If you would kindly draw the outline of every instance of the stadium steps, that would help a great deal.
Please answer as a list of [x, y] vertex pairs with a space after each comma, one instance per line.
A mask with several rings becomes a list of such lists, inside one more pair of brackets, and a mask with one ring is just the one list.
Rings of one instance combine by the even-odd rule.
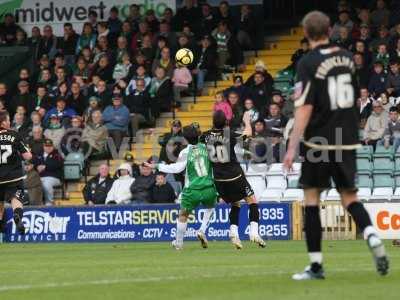
[[[283, 69], [291, 63], [291, 56], [299, 47], [300, 40], [303, 38], [302, 29], [298, 27], [288, 30], [285, 34], [267, 37], [265, 41], [265, 49], [257, 51], [248, 51], [244, 53], [246, 67], [244, 72], [240, 73], [230, 74], [228, 80], [218, 80], [215, 88], [215, 82], [207, 82], [202, 96], [197, 97], [195, 104], [193, 97], [182, 97], [182, 107], [176, 111], [176, 118], [182, 121], [183, 126], [191, 124], [193, 122], [198, 122], [203, 130], [210, 128], [212, 122], [211, 114], [213, 107], [215, 93], [224, 89], [232, 85], [232, 79], [234, 75], [239, 74], [246, 80], [253, 74], [256, 61], [261, 60], [265, 63], [268, 71], [271, 75], [275, 77], [279, 71]], [[131, 153], [133, 154], [136, 163], [140, 163], [146, 160], [152, 155], [159, 155], [160, 147], [157, 141], [161, 135], [170, 132], [170, 125], [173, 120], [172, 113], [162, 113], [156, 123], [157, 127], [151, 130], [145, 129], [139, 131], [141, 137], [137, 143], [132, 145]], [[56, 205], [80, 205], [84, 203], [82, 194], [82, 190], [84, 186], [84, 178], [77, 182], [70, 182], [67, 184], [66, 199], [62, 201], [60, 192], [57, 190], [56, 199]], [[91, 162], [91, 167], [89, 171], [88, 178], [90, 178], [97, 174], [98, 166], [102, 163], [107, 163], [106, 160]], [[123, 160], [109, 160], [112, 175]]]

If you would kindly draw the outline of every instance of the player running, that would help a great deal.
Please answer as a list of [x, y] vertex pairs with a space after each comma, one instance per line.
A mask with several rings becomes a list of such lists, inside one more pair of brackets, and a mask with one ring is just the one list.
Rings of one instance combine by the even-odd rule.
[[297, 70], [297, 77], [298, 81], [295, 86], [295, 122], [284, 164], [287, 169], [291, 169], [300, 140], [304, 134], [305, 155], [300, 182], [304, 189], [305, 201], [305, 234], [310, 261], [310, 265], [301, 273], [293, 275], [293, 280], [324, 279], [321, 247], [322, 231], [319, 208], [321, 191], [330, 187], [330, 182], [332, 178], [341, 197], [342, 204], [352, 217], [359, 228], [362, 232], [373, 255], [378, 273], [382, 275], [387, 274], [389, 266], [384, 246], [372, 224], [370, 217], [363, 205], [357, 198], [357, 189], [355, 185], [356, 165], [355, 149], [359, 147], [358, 134], [358, 113], [355, 106], [354, 65], [351, 53], [329, 43], [329, 32], [330, 18], [317, 10], [306, 15], [303, 21], [304, 32], [310, 43], [312, 50], [300, 60]]
[[216, 111], [213, 116], [213, 129], [203, 133], [201, 140], [206, 143], [210, 159], [212, 163], [216, 187], [219, 195], [225, 202], [231, 204], [231, 208], [229, 216], [230, 222], [230, 231], [229, 235], [232, 243], [238, 250], [243, 248], [238, 231], [240, 207], [240, 200], [245, 199], [249, 206], [250, 234], [249, 232], [250, 241], [255, 243], [264, 248], [266, 245], [265, 241], [259, 236], [258, 226], [259, 222], [259, 216], [258, 203], [255, 197], [253, 189], [248, 182], [235, 154], [234, 147], [240, 139], [244, 140], [252, 135], [252, 129], [249, 114], [245, 113], [244, 118], [245, 128], [242, 134], [235, 133], [227, 125], [227, 121], [225, 115], [222, 111]]
[[25, 234], [25, 228], [22, 221], [23, 213], [23, 204], [24, 194], [23, 179], [25, 178], [22, 166], [22, 161], [21, 156], [25, 160], [31, 160], [32, 156], [28, 148], [24, 145], [17, 132], [10, 130], [10, 118], [7, 112], [2, 111], [0, 114], [0, 229], [3, 234], [6, 226], [6, 221], [4, 218], [4, 201], [10, 201], [13, 211], [13, 216], [17, 231], [21, 234]]
[[187, 147], [180, 152], [177, 162], [172, 164], [161, 164], [155, 165], [151, 164], [147, 164], [150, 168], [155, 168], [164, 173], [182, 173], [186, 168], [185, 183], [182, 193], [180, 195], [181, 207], [177, 224], [176, 239], [171, 243], [176, 250], [181, 250], [183, 247], [183, 241], [187, 226], [187, 220], [189, 216], [195, 208], [202, 204], [206, 209], [201, 226], [197, 233], [197, 237], [200, 241], [203, 248], [208, 248], [208, 242], [206, 237], [206, 233], [210, 220], [214, 213], [217, 199], [217, 193], [214, 182], [211, 163], [208, 157], [208, 153], [205, 145], [199, 142], [199, 134], [198, 129], [194, 126], [187, 126], [183, 128], [183, 135], [189, 144]]

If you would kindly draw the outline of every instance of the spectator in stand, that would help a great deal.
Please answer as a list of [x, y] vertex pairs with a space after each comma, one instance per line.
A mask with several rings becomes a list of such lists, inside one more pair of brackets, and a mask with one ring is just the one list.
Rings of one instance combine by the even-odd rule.
[[82, 134], [82, 120], [80, 116], [74, 116], [71, 120], [71, 127], [68, 128], [65, 133], [61, 140], [60, 145], [61, 150], [64, 155], [66, 156], [70, 153], [75, 153], [80, 152], [81, 148]]
[[194, 0], [184, 0], [184, 5], [180, 8], [178, 9], [175, 17], [176, 27], [174, 31], [181, 31], [184, 25], [195, 21], [200, 19], [200, 13], [197, 7], [194, 6]]
[[49, 25], [45, 25], [43, 29], [43, 35], [39, 45], [39, 57], [43, 57], [41, 56], [46, 55], [51, 59], [55, 58], [54, 57], [57, 53], [57, 46], [58, 48], [57, 41], [57, 37], [53, 34], [53, 30], [51, 26]]
[[289, 69], [296, 71], [297, 65], [301, 58], [308, 53], [310, 49], [308, 48], [310, 47], [309, 44], [308, 39], [304, 38], [300, 41], [300, 49], [296, 50], [296, 52], [292, 55], [291, 60], [292, 63], [291, 64], [289, 67]]
[[94, 33], [97, 34], [98, 16], [97, 12], [94, 10], [90, 10], [88, 16], [88, 20], [87, 24], [89, 24], [92, 28]]
[[265, 63], [261, 60], [257, 60], [255, 64], [255, 70], [253, 74], [246, 80], [245, 85], [250, 88], [251, 87], [255, 85], [255, 83], [254, 78], [257, 73], [262, 73], [264, 78], [264, 81], [268, 90], [272, 91], [274, 82], [272, 75], [268, 72]]
[[28, 124], [28, 138], [32, 136], [32, 129], [36, 127], [42, 127], [42, 118], [38, 111], [34, 111], [30, 116], [30, 121]]
[[393, 60], [400, 60], [400, 38], [396, 41], [395, 46], [395, 47], [391, 49], [391, 51], [390, 55]]
[[233, 86], [230, 87], [223, 91], [226, 98], [230, 92], [234, 92], [238, 94], [239, 96], [239, 100], [241, 104], [245, 102], [244, 101], [249, 95], [249, 88], [245, 85], [243, 83], [243, 77], [241, 75], [237, 75], [233, 76]]
[[280, 109], [278, 105], [273, 103], [269, 107], [269, 111], [267, 116], [265, 120], [264, 120], [266, 125], [267, 131], [267, 137], [271, 137], [271, 141], [273, 157], [275, 162], [281, 162], [280, 150], [281, 152], [281, 144], [283, 140], [283, 131], [286, 126], [288, 121], [286, 117], [281, 114]]
[[149, 34], [145, 34], [142, 38], [142, 42], [140, 47], [139, 50], [145, 57], [145, 60], [150, 63], [154, 60], [155, 56], [156, 49], [155, 48], [153, 45], [152, 36]]
[[229, 103], [230, 104], [233, 115], [230, 124], [230, 128], [231, 126], [232, 130], [236, 130], [240, 128], [242, 123], [243, 113], [244, 113], [238, 93], [234, 91], [230, 91], [228, 94], [227, 98]]
[[181, 151], [185, 148], [184, 141], [182, 131], [182, 123], [178, 120], [174, 120], [171, 125], [171, 129], [170, 133], [168, 133], [159, 137], [159, 143], [161, 147], [159, 158], [159, 162], [171, 163], [176, 161]]
[[378, 45], [378, 51], [375, 57], [374, 56], [374, 61], [378, 61], [382, 62], [385, 70], [387, 70], [389, 66], [390, 57], [388, 52], [386, 44], [382, 43]]
[[143, 21], [139, 23], [139, 31], [135, 33], [132, 39], [130, 47], [132, 52], [136, 53], [140, 48], [142, 44], [143, 36], [147, 34], [149, 34], [152, 38], [153, 36], [153, 35], [150, 30], [148, 24], [145, 22]]
[[225, 73], [230, 72], [227, 68], [229, 61], [228, 61], [231, 57], [232, 53], [230, 53], [229, 41], [231, 40], [231, 34], [225, 21], [220, 21], [216, 29], [213, 30], [212, 35], [216, 42], [217, 60], [217, 64], [218, 68], [222, 73], [223, 79], [225, 79]]
[[253, 100], [255, 106], [259, 111], [263, 111], [265, 107], [269, 105], [269, 101], [272, 93], [272, 86], [269, 85], [269, 82], [266, 82], [264, 75], [262, 72], [256, 72], [254, 76], [254, 81], [250, 88], [249, 94], [251, 99]]
[[157, 76], [156, 73], [157, 68], [163, 68], [165, 71], [167, 76], [170, 78], [172, 77], [175, 63], [174, 62], [171, 58], [170, 49], [166, 47], [162, 49], [161, 53], [161, 57], [160, 59], [156, 59], [153, 61], [152, 68], [152, 72], [153, 76]]
[[213, 109], [214, 112], [218, 111], [222, 111], [223, 112], [225, 116], [227, 121], [229, 122], [231, 121], [233, 117], [233, 113], [230, 105], [226, 100], [223, 94], [223, 92], [217, 92], [215, 95], [215, 101]]
[[111, 100], [112, 96], [111, 92], [107, 89], [107, 85], [105, 81], [101, 80], [98, 80], [97, 84], [95, 86], [94, 91], [92, 95], [96, 97], [100, 100], [98, 101], [99, 107], [104, 108], [111, 104]]
[[28, 82], [26, 81], [19, 81], [18, 86], [18, 90], [17, 94], [13, 97], [12, 102], [8, 106], [7, 108], [10, 113], [10, 115], [14, 115], [17, 107], [19, 106], [23, 106], [29, 114], [34, 110], [34, 97], [30, 92], [30, 86]]
[[145, 88], [147, 89], [150, 85], [152, 78], [146, 74], [146, 71], [144, 66], [138, 66], [136, 70], [136, 75], [134, 75], [127, 86], [125, 90], [125, 92], [127, 96], [133, 94], [136, 88], [136, 84], [139, 79], [140, 79], [144, 80], [145, 84]]
[[367, 65], [364, 60], [364, 56], [360, 53], [359, 52], [355, 53], [353, 57], [355, 69], [355, 79], [358, 87], [359, 86], [368, 86], [369, 78], [369, 69]]
[[121, 31], [122, 27], [122, 22], [119, 18], [119, 11], [117, 7], [115, 6], [110, 9], [110, 13], [107, 23], [109, 30], [112, 43], [110, 44], [114, 44], [114, 42], [118, 36]]
[[241, 7], [239, 19], [236, 24], [238, 29], [237, 35], [237, 39], [239, 44], [242, 49], [252, 49], [254, 46], [254, 34], [256, 31], [256, 26], [255, 19], [252, 13], [250, 6], [247, 4], [243, 4]]
[[212, 7], [207, 3], [203, 3], [201, 6], [201, 18], [198, 19], [200, 23], [195, 27], [197, 28], [196, 35], [199, 36], [206, 35], [210, 35], [213, 30], [217, 25], [217, 21], [215, 17], [212, 12]]
[[181, 65], [177, 63], [176, 65], [176, 69], [174, 69], [173, 76], [171, 80], [173, 84], [173, 87], [174, 101], [177, 106], [180, 107], [181, 97], [181, 93], [189, 90], [189, 85], [192, 81], [192, 77], [191, 73], [187, 67], [183, 65]]
[[123, 139], [128, 133], [128, 128], [130, 120], [130, 115], [129, 110], [122, 102], [122, 98], [118, 96], [114, 96], [112, 100], [112, 104], [106, 107], [103, 113], [103, 120], [108, 130], [109, 135], [113, 140], [117, 151], [119, 150], [122, 143]]
[[218, 22], [224, 21], [227, 25], [230, 32], [231, 31], [232, 33], [236, 33], [237, 29], [235, 26], [235, 20], [231, 13], [230, 7], [228, 1], [221, 1], [218, 7], [218, 10], [216, 16]]
[[379, 95], [384, 92], [385, 92], [386, 88], [387, 76], [384, 72], [384, 70], [383, 63], [379, 61], [376, 61], [373, 66], [373, 71], [370, 77], [368, 86], [368, 90], [370, 94], [374, 97], [378, 96]]
[[281, 91], [279, 90], [273, 90], [271, 96], [271, 101], [270, 99], [271, 104], [273, 103], [278, 105], [281, 110], [284, 107], [285, 101], [285, 100], [283, 96]]
[[49, 122], [48, 127], [44, 132], [44, 133], [45, 138], [52, 140], [53, 143], [56, 148], [58, 148], [65, 133], [65, 129], [62, 125], [60, 119], [60, 117], [56, 114], [52, 114], [49, 118]]
[[28, 42], [26, 33], [22, 29], [18, 29], [16, 32], [16, 39], [14, 43], [14, 46], [28, 46]]
[[155, 71], [155, 77], [152, 78], [149, 89], [151, 113], [153, 119], [159, 117], [161, 111], [171, 111], [171, 106], [173, 94], [172, 83], [169, 76], [166, 75], [165, 69], [161, 67], [157, 67]]
[[371, 42], [370, 29], [368, 24], [364, 23], [361, 23], [360, 26], [360, 35], [358, 38], [359, 40], [364, 42], [367, 49], [368, 47], [369, 49], [369, 45]]
[[353, 44], [353, 39], [352, 41], [350, 33], [347, 27], [343, 26], [339, 28], [339, 35], [337, 39], [333, 40], [335, 43], [337, 45], [345, 49], [349, 50]]
[[142, 17], [140, 11], [140, 6], [137, 4], [131, 4], [129, 8], [129, 14], [127, 18], [126, 17], [126, 22], [129, 22], [130, 26], [131, 24], [132, 31], [137, 32], [139, 29], [139, 24], [141, 21]]
[[176, 196], [175, 192], [171, 185], [167, 182], [166, 178], [166, 174], [158, 171], [155, 176], [155, 182], [151, 188], [150, 191], [150, 203], [157, 203], [161, 204], [168, 203], [174, 203]]
[[399, 69], [398, 60], [394, 60], [390, 62], [390, 72], [387, 79], [386, 88], [388, 95], [395, 97], [399, 97], [400, 95], [400, 74]]
[[39, 46], [41, 38], [41, 35], [40, 28], [36, 26], [33, 26], [31, 32], [31, 37], [28, 38], [28, 45], [30, 48], [32, 52], [32, 56], [35, 61], [39, 60]]
[[108, 56], [103, 54], [99, 59], [98, 63], [94, 66], [93, 73], [93, 75], [97, 75], [100, 79], [106, 82], [106, 84], [109, 84], [113, 83], [113, 69], [109, 61], [109, 60]]
[[359, 107], [360, 119], [360, 120], [364, 120], [366, 121], [371, 114], [372, 112], [372, 108], [373, 98], [370, 98], [369, 95], [368, 89], [364, 87], [363, 86], [360, 90], [360, 97], [357, 102], [357, 106]]
[[175, 32], [171, 31], [171, 25], [166, 21], [162, 21], [160, 24], [160, 29], [157, 35], [156, 34], [156, 38], [158, 41], [160, 37], [163, 37], [165, 40], [167, 45], [173, 49], [176, 49], [177, 47], [177, 36]]
[[131, 70], [132, 65], [129, 54], [127, 53], [125, 53], [122, 57], [122, 61], [114, 66], [113, 73], [112, 77], [115, 82], [115, 83], [119, 83], [122, 80], [126, 78], [127, 78], [130, 73], [130, 68]]
[[130, 163], [122, 163], [117, 170], [117, 179], [114, 181], [112, 186], [107, 195], [105, 203], [108, 204], [116, 204], [120, 205], [125, 204], [130, 204], [132, 199], [132, 195], [130, 189], [135, 180], [132, 176], [132, 169]]
[[94, 34], [93, 28], [91, 24], [87, 22], [83, 26], [82, 33], [78, 39], [76, 48], [75, 53], [77, 55], [81, 54], [82, 50], [86, 48], [86, 47], [92, 51], [95, 47], [97, 39], [97, 36], [95, 32]]
[[7, 108], [11, 103], [11, 96], [8, 90], [8, 88], [6, 84], [2, 82], [0, 82], [0, 100], [2, 100]]
[[35, 168], [32, 161], [25, 161], [24, 168], [26, 173], [26, 177], [24, 180], [24, 196], [26, 201], [32, 206], [38, 206], [43, 205], [43, 190], [41, 178], [39, 174]]
[[353, 49], [352, 47], [353, 52], [361, 54], [363, 58], [363, 60], [366, 66], [370, 66], [369, 65], [372, 59], [372, 55], [368, 48], [366, 46], [365, 42], [361, 40], [357, 40], [355, 43]]
[[155, 182], [155, 176], [152, 171], [152, 169], [142, 164], [140, 167], [140, 176], [136, 177], [133, 183], [130, 188], [132, 195], [132, 203], [138, 204], [149, 203], [151, 200], [151, 189]]
[[377, 142], [383, 138], [387, 122], [387, 117], [383, 110], [382, 104], [378, 101], [374, 101], [372, 105], [373, 109], [372, 113], [368, 118], [364, 130], [364, 142], [363, 140], [364, 145], [372, 145], [375, 152]]
[[114, 181], [111, 177], [109, 173], [109, 166], [106, 164], [102, 164], [99, 166], [99, 170], [98, 174], [87, 182], [83, 189], [83, 195], [86, 205], [101, 205], [105, 204], [107, 196], [112, 187]]
[[152, 9], [150, 9], [146, 11], [144, 21], [149, 25], [151, 33], [157, 33], [159, 30], [160, 23], [155, 15], [155, 11]]
[[397, 23], [392, 29], [390, 33], [390, 38], [389, 45], [388, 49], [391, 50], [395, 49], [397, 45], [396, 45], [398, 40], [400, 39], [400, 23]]
[[369, 46], [370, 48], [373, 52], [377, 52], [378, 51], [378, 47], [382, 44], [389, 45], [390, 39], [389, 33], [388, 29], [384, 26], [381, 26], [378, 31], [378, 36], [370, 42]]
[[216, 58], [215, 48], [211, 47], [211, 38], [208, 36], [204, 36], [201, 41], [201, 48], [199, 52], [195, 57], [196, 61], [196, 67], [192, 70], [192, 74], [196, 76], [196, 86], [198, 95], [201, 95], [204, 87], [204, 82], [207, 74], [212, 74], [216, 72], [215, 68]]
[[340, 37], [340, 31], [341, 31], [343, 27], [347, 28], [347, 32], [350, 33], [353, 31], [354, 24], [352, 20], [350, 18], [350, 12], [347, 10], [343, 10], [339, 12], [339, 16], [338, 20], [334, 25], [332, 29], [331, 38], [333, 40], [338, 40]]
[[132, 135], [133, 140], [135, 141], [137, 132], [139, 128], [139, 125], [144, 123], [150, 119], [150, 97], [145, 87], [145, 81], [142, 79], [138, 79], [136, 82], [136, 88], [133, 93], [126, 97], [126, 104], [129, 110], [131, 123]]
[[386, 4], [384, 0], [377, 0], [376, 3], [376, 9], [372, 11], [370, 19], [371, 19], [371, 24], [376, 28], [377, 28], [382, 25], [385, 26], [389, 25], [389, 21], [390, 13], [389, 9], [386, 6]]
[[60, 49], [62, 54], [64, 55], [65, 59], [67, 65], [73, 65], [75, 62], [75, 53], [79, 37], [76, 33], [73, 28], [73, 25], [70, 23], [65, 23], [64, 26], [64, 34], [62, 38], [59, 38], [58, 44], [58, 48]]
[[11, 129], [19, 133], [20, 137], [24, 139], [28, 137], [29, 131], [28, 133], [29, 126], [28, 119], [27, 121], [24, 114], [16, 113], [14, 116], [13, 121], [11, 125]]
[[61, 185], [61, 181], [63, 169], [63, 160], [61, 156], [55, 148], [53, 143], [51, 139], [46, 139], [43, 146], [43, 152], [39, 155], [35, 157], [33, 161], [35, 168], [38, 172], [41, 178], [43, 188], [45, 203], [47, 205], [53, 205], [54, 197], [54, 188]]
[[251, 139], [250, 141], [250, 145], [249, 150], [252, 152], [253, 156], [253, 160], [257, 163], [266, 163], [267, 161], [267, 155], [268, 151], [267, 146], [267, 132], [265, 122], [262, 118], [255, 120], [254, 125], [253, 134]]
[[[253, 124], [259, 118], [260, 114], [256, 107], [255, 108], [254, 103], [252, 99], [249, 98], [244, 101], [244, 113], [247, 113], [250, 117], [250, 122]], [[243, 117], [245, 117], [244, 114]]]
[[102, 123], [102, 114], [100, 110], [95, 110], [91, 112], [91, 116], [83, 130], [81, 139], [82, 143], [82, 148], [84, 153], [89, 153], [90, 150], [90, 155], [101, 153], [105, 153], [107, 151], [106, 147], [108, 136], [108, 131], [106, 127]]
[[32, 137], [28, 138], [27, 143], [29, 146], [34, 157], [35, 157], [41, 154], [43, 150], [43, 146], [45, 141], [45, 138], [43, 134], [43, 128], [38, 126], [32, 128]]
[[128, 52], [130, 52], [130, 46], [132, 42], [133, 35], [132, 26], [130, 22], [126, 20], [122, 23], [122, 28], [121, 30], [120, 37], [124, 37], [126, 40], [127, 44], [126, 49], [127, 47]]
[[126, 37], [121, 35], [121, 36], [118, 37], [117, 42], [117, 50], [116, 48], [113, 52], [113, 61], [118, 64], [123, 62], [123, 59], [124, 55], [128, 54], [128, 56], [130, 51], [128, 48], [128, 42]]
[[82, 116], [86, 107], [87, 101], [86, 102], [86, 97], [83, 95], [78, 82], [74, 82], [71, 84], [70, 93], [68, 97], [67, 96], [66, 102], [67, 106], [72, 109], [80, 116]]
[[36, 90], [36, 95], [34, 103], [34, 110], [37, 112], [41, 111], [39, 110], [44, 110], [44, 112], [45, 112], [51, 108], [51, 100], [48, 96], [47, 94], [47, 90], [46, 86], [42, 84], [38, 84]]
[[395, 154], [397, 152], [400, 145], [400, 125], [399, 114], [397, 109], [398, 108], [394, 106], [390, 108], [389, 113], [389, 120], [387, 125], [386, 126], [383, 140], [380, 141], [380, 144], [384, 144], [385, 148], [389, 148], [390, 145], [393, 145], [394, 150]]
[[56, 105], [56, 106], [50, 109], [46, 114], [43, 121], [46, 127], [49, 122], [50, 118], [50, 117], [55, 116], [53, 115], [57, 116], [63, 127], [67, 127], [71, 124], [70, 123], [72, 117], [77, 115], [77, 112], [73, 109], [66, 106], [66, 99], [62, 98], [57, 98]]
[[16, 39], [16, 35], [17, 31], [22, 29], [15, 23], [15, 18], [13, 14], [11, 13], [6, 13], [4, 16], [4, 20], [0, 25], [0, 42], [5, 45], [10, 46], [14, 43]]

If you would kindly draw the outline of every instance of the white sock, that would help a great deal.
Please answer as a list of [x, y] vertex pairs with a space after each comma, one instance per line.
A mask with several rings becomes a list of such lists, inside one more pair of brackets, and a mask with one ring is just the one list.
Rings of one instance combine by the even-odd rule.
[[177, 226], [176, 241], [179, 246], [183, 245], [183, 241], [187, 226], [187, 222], [182, 223], [184, 222], [177, 221]]
[[199, 230], [200, 231], [205, 234], [209, 225], [211, 219], [215, 211], [215, 209], [213, 208], [208, 208], [210, 209], [206, 209], [202, 220], [201, 226]]
[[313, 263], [317, 263], [321, 265], [322, 263], [322, 252], [309, 252], [309, 257], [311, 264]]
[[258, 226], [259, 226], [258, 222], [256, 222], [252, 221], [251, 223], [250, 221], [250, 235], [252, 236], [259, 235], [259, 233]]
[[364, 240], [367, 240], [368, 238], [371, 234], [378, 236], [378, 234], [376, 230], [373, 226], [369, 225], [371, 226], [367, 226], [364, 230], [363, 234], [364, 238]]
[[233, 236], [237, 237], [239, 236], [238, 231], [238, 226], [234, 224], [230, 225], [230, 234], [231, 238]]

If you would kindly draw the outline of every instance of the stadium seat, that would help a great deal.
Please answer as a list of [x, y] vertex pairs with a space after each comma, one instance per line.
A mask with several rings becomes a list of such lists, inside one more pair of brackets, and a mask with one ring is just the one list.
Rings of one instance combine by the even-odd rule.
[[387, 157], [388, 158], [393, 159], [394, 154], [393, 151], [393, 147], [391, 146], [387, 148], [383, 146], [379, 145], [377, 145], [376, 148], [374, 155], [373, 153], [373, 158]]
[[396, 153], [395, 158], [395, 169], [396, 171], [400, 171], [400, 153]]
[[373, 168], [373, 166], [369, 158], [363, 157], [357, 157], [357, 170], [360, 171], [369, 171], [371, 172]]
[[263, 163], [258, 163], [260, 164], [251, 163], [253, 164], [249, 164], [247, 169], [246, 171], [246, 175], [265, 175], [267, 172], [268, 168], [267, 164]]
[[395, 190], [394, 194], [392, 196], [391, 201], [394, 202], [400, 202], [400, 187], [397, 187]]
[[336, 189], [330, 189], [327, 194], [326, 199], [326, 201], [340, 201], [340, 195], [337, 191]]
[[287, 179], [288, 185], [287, 183], [288, 188], [295, 189], [299, 188], [298, 187], [299, 175], [287, 175]]
[[373, 176], [373, 184], [374, 188], [376, 188], [389, 187], [393, 189], [394, 185], [394, 180], [392, 176], [392, 173], [387, 171], [374, 171]]
[[259, 201], [262, 202], [277, 202], [281, 201], [282, 197], [282, 190], [273, 189], [271, 190], [267, 189], [263, 191]]
[[265, 178], [264, 176], [256, 175], [252, 176], [247, 176], [247, 179], [254, 191], [256, 199], [258, 200], [262, 194], [262, 192], [266, 189]]
[[283, 201], [302, 201], [304, 198], [304, 193], [303, 189], [291, 188], [288, 189], [284, 191], [282, 202]]
[[357, 158], [366, 158], [371, 159], [373, 152], [373, 148], [374, 147], [366, 145], [368, 146], [363, 146], [359, 148], [356, 150], [356, 154]]
[[389, 187], [377, 187], [379, 188], [374, 188], [373, 192], [370, 198], [370, 201], [379, 202], [385, 202], [390, 201], [391, 198], [393, 194], [393, 189]]
[[394, 173], [394, 177], [395, 185], [396, 187], [400, 187], [400, 171], [395, 171]]
[[369, 188], [359, 188], [357, 194], [358, 198], [363, 201], [368, 201], [370, 199], [371, 195], [371, 189]]
[[271, 164], [267, 172], [267, 175], [280, 175], [284, 174], [283, 165], [282, 163], [275, 163]]
[[287, 182], [284, 175], [268, 175], [266, 178], [267, 185], [267, 189], [272, 189], [285, 190], [287, 187]]
[[288, 174], [292, 175], [296, 175], [300, 174], [301, 170], [301, 163], [295, 162], [297, 163], [293, 163], [292, 168], [288, 173]]
[[357, 181], [357, 187], [360, 188], [372, 188], [373, 186], [373, 184], [371, 176], [371, 172], [366, 171], [358, 172]]
[[[376, 171], [393, 171], [394, 169], [394, 163], [391, 158], [392, 157], [375, 157], [374, 155], [373, 168]], [[386, 155], [385, 153], [384, 155]]]

